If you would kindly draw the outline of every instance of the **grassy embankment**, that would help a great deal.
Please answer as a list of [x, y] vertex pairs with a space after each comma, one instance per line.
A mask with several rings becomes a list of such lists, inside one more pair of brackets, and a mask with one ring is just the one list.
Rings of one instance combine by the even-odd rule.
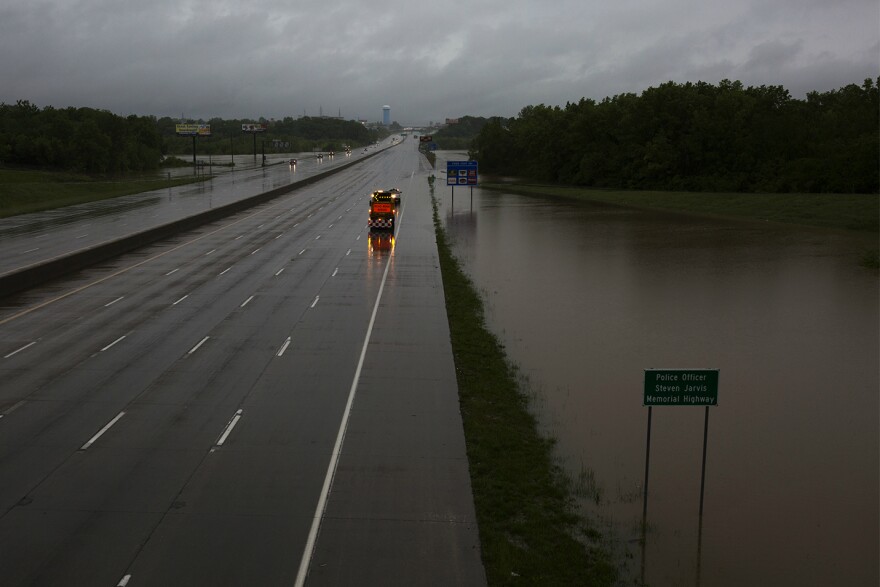
[[552, 457], [553, 441], [540, 435], [536, 420], [529, 410], [528, 399], [519, 388], [514, 369], [508, 364], [501, 344], [485, 327], [481, 300], [450, 251], [434, 200], [434, 219], [461, 404], [474, 497], [479, 526], [483, 560], [490, 585], [611, 585], [617, 575], [608, 555], [598, 544], [600, 537], [577, 511], [570, 483]]
[[99, 200], [192, 183], [209, 178], [204, 176], [168, 179], [159, 179], [139, 177], [115, 180], [95, 179], [88, 176], [78, 174], [59, 172], [0, 169], [0, 218]]
[[[880, 229], [880, 196], [867, 194], [776, 194], [628, 191], [606, 190], [544, 185], [496, 183], [482, 183], [480, 188], [500, 190], [527, 195], [551, 196], [630, 207], [723, 217], [735, 217], [744, 219], [877, 233]], [[877, 247], [865, 251], [862, 264], [876, 269], [880, 263], [880, 255]]]

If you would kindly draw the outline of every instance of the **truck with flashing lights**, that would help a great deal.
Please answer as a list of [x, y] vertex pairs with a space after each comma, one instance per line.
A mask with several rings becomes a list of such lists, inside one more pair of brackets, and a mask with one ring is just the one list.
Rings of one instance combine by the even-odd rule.
[[373, 192], [370, 197], [369, 209], [368, 226], [371, 230], [393, 230], [395, 226], [397, 208], [394, 202], [394, 198], [390, 191], [378, 190]]

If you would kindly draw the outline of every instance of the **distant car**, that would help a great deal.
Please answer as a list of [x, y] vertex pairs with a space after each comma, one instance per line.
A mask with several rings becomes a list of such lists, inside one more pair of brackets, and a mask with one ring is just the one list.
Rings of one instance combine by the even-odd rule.
[[323, 154], [321, 153], [317, 153], [316, 155], [316, 159], [322, 161], [323, 159]]
[[289, 160], [289, 166], [292, 167], [296, 166], [297, 164], [297, 160], [293, 158]]
[[385, 191], [389, 192], [392, 196], [393, 203], [396, 207], [400, 204], [402, 191], [398, 188], [391, 188]]

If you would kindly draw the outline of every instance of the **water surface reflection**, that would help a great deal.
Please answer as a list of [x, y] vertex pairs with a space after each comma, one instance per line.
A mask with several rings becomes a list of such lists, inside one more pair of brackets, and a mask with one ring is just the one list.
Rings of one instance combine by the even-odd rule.
[[[716, 220], [474, 190], [473, 206], [457, 192], [453, 211], [447, 189], [436, 192], [455, 253], [485, 298], [488, 322], [530, 384], [543, 418], [593, 514], [616, 536], [615, 548], [623, 561], [629, 551], [628, 582], [637, 580], [641, 559], [637, 543], [642, 506], [647, 411], [641, 404], [645, 368], [720, 368], [719, 406], [711, 409], [700, 577], [703, 585], [878, 585], [878, 445], [878, 275], [857, 264], [864, 249], [876, 245], [876, 237], [829, 231]], [[694, 585], [697, 580], [697, 533], [704, 408], [664, 407], [654, 409], [645, 579], [652, 585]]]

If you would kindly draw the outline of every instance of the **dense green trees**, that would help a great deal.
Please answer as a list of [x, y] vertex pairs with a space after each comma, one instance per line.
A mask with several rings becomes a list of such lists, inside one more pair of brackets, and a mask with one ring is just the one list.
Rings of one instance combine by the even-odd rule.
[[[317, 150], [342, 150], [342, 145], [363, 146], [379, 139], [379, 131], [370, 129], [355, 121], [321, 117], [306, 117], [298, 118], [286, 117], [281, 120], [227, 120], [216, 118], [205, 121], [189, 121], [210, 124], [212, 136], [198, 139], [197, 151], [201, 154], [229, 154], [233, 151], [237, 154], [253, 153], [253, 136], [242, 132], [241, 127], [242, 123], [264, 123], [268, 125], [267, 132], [257, 134], [257, 149], [262, 152], [262, 141], [266, 141], [267, 152], [275, 151], [271, 141], [277, 141], [290, 145], [281, 149], [285, 152], [303, 152]], [[174, 130], [178, 120], [165, 117], [156, 122], [162, 136], [167, 153], [188, 154], [192, 152], [192, 137], [177, 137]]]
[[106, 111], [87, 108], [72, 108], [56, 109], [50, 106], [41, 110], [27, 101], [20, 100], [14, 105], [0, 104], [0, 162], [22, 165], [81, 171], [91, 173], [115, 173], [156, 169], [161, 158], [161, 140], [154, 118], [133, 116], [121, 117]]
[[[104, 110], [68, 107], [60, 110], [50, 106], [41, 109], [25, 100], [18, 100], [15, 105], [0, 104], [0, 163], [100, 174], [113, 174], [157, 169], [165, 153], [191, 154], [192, 137], [177, 137], [174, 130], [178, 120], [165, 117], [132, 116], [122, 117]], [[270, 148], [273, 140], [288, 144], [282, 150], [289, 152], [320, 150], [341, 150], [344, 143], [357, 146], [371, 143], [379, 138], [379, 131], [369, 129], [360, 123], [329, 118], [286, 118], [268, 123], [268, 131], [257, 136], [258, 149], [262, 150], [262, 141], [267, 141], [267, 153], [276, 149]], [[226, 120], [216, 118], [206, 122], [211, 125], [212, 136], [197, 138], [197, 155], [252, 153], [254, 136], [241, 132], [241, 124], [256, 121]]]
[[794, 100], [782, 86], [743, 87], [742, 83], [725, 80], [716, 85], [701, 82], [680, 84], [669, 82], [639, 94], [622, 94], [597, 102], [585, 99], [562, 107], [526, 106], [515, 119], [490, 119], [471, 144], [471, 156], [479, 160], [482, 172], [516, 175], [542, 181], [600, 187], [710, 191], [783, 192], [839, 192], [874, 193], [878, 191], [880, 148], [878, 84], [869, 79], [860, 86], [852, 84], [835, 91], [808, 94], [805, 100]]

